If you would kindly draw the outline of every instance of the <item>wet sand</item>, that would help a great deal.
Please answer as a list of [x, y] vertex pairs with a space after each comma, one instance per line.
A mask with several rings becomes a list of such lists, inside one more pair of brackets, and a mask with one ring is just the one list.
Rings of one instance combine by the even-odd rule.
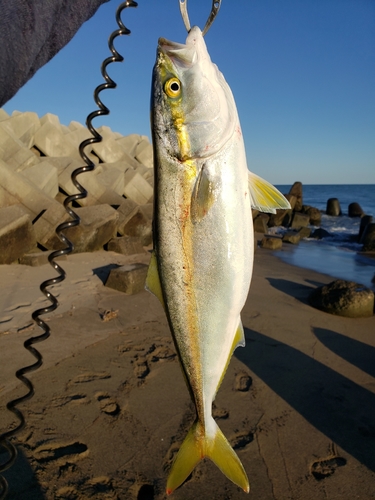
[[[10, 486], [9, 499], [163, 499], [168, 471], [174, 456], [194, 419], [194, 409], [183, 379], [163, 310], [155, 297], [145, 291], [130, 297], [104, 286], [103, 282], [111, 267], [128, 262], [127, 258], [111, 252], [71, 255], [61, 264], [68, 274], [66, 280], [52, 289], [61, 304], [54, 313], [44, 316], [51, 328], [51, 338], [36, 346], [43, 354], [44, 366], [29, 376], [35, 387], [35, 397], [22, 405], [27, 424], [18, 437], [19, 455], [15, 465], [5, 474]], [[375, 318], [355, 319], [337, 317], [312, 309], [306, 300], [313, 287], [332, 281], [331, 277], [284, 263], [267, 250], [257, 249], [252, 287], [242, 315], [247, 346], [236, 350], [215, 402], [214, 412], [217, 422], [239, 455], [251, 483], [249, 497], [234, 485], [208, 460], [201, 462], [184, 485], [174, 492], [171, 498], [178, 500], [208, 499], [219, 500], [250, 498], [257, 500], [375, 499]], [[15, 370], [34, 361], [21, 345], [25, 339], [41, 332], [30, 320], [32, 311], [47, 304], [39, 292], [40, 281], [54, 275], [54, 269], [47, 265], [38, 268], [19, 266], [0, 266], [0, 354], [0, 431], [5, 430], [15, 420], [5, 407], [7, 401], [24, 393], [23, 387], [14, 376]], [[145, 254], [132, 259], [145, 262], [149, 257]]]

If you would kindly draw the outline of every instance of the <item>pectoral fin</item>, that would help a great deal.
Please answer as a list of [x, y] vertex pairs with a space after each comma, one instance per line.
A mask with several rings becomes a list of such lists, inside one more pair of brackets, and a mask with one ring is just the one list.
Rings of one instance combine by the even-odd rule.
[[250, 195], [251, 204], [252, 208], [256, 209], [262, 212], [276, 213], [276, 209], [291, 209], [289, 202], [272, 184], [253, 173], [249, 172], [248, 177], [248, 184]]
[[195, 223], [200, 222], [208, 212], [215, 200], [214, 189], [213, 183], [210, 180], [206, 172], [205, 166], [203, 165], [196, 181], [193, 191], [191, 199], [191, 214], [192, 222]]
[[157, 262], [157, 258], [154, 251], [152, 253], [147, 275], [145, 287], [148, 291], [155, 295], [159, 300], [164, 308], [165, 309], [164, 297], [163, 296], [161, 284], [159, 275]]

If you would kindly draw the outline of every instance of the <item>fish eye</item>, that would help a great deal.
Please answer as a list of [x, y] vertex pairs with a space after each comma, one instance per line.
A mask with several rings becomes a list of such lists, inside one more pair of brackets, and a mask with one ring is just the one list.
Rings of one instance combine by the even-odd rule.
[[176, 78], [174, 77], [168, 80], [167, 80], [164, 86], [164, 90], [168, 97], [174, 98], [179, 97], [179, 96], [181, 92], [181, 82]]

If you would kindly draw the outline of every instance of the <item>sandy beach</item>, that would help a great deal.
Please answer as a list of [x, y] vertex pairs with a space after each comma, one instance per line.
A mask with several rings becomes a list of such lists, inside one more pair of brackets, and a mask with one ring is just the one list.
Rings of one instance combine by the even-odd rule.
[[[108, 251], [71, 255], [62, 264], [67, 273], [66, 280], [52, 289], [61, 304], [53, 314], [44, 316], [51, 328], [51, 338], [36, 346], [43, 354], [44, 366], [29, 376], [35, 387], [35, 396], [22, 406], [27, 424], [18, 437], [19, 455], [15, 464], [5, 475], [9, 482], [9, 499], [26, 500], [57, 499], [164, 499], [168, 469], [194, 418], [194, 409], [184, 382], [164, 313], [157, 299], [145, 291], [130, 297], [103, 285], [110, 268], [129, 262], [129, 258]], [[214, 413], [219, 425], [240, 457], [251, 483], [249, 497], [234, 485], [208, 460], [201, 462], [184, 485], [174, 492], [171, 498], [178, 500], [208, 499], [301, 500], [368, 500], [375, 499], [375, 318], [353, 319], [333, 316], [314, 309], [306, 302], [312, 288], [332, 281], [331, 277], [284, 263], [267, 250], [257, 248], [251, 290], [242, 314], [247, 346], [236, 350], [215, 402]], [[4, 406], [9, 400], [24, 393], [24, 388], [13, 375], [16, 370], [35, 361], [22, 347], [24, 340], [41, 332], [32, 324], [30, 312], [48, 303], [39, 292], [40, 282], [55, 275], [49, 264], [36, 268], [18, 265], [0, 266], [0, 354], [0, 431], [6, 430], [14, 420]], [[147, 263], [150, 254], [132, 257], [134, 261]]]

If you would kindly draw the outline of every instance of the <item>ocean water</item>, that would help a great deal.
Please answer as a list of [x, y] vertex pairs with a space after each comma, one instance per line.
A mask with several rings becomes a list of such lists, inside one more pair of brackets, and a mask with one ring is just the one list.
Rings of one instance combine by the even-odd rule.
[[[366, 215], [372, 215], [375, 223], [375, 184], [361, 185], [303, 185], [303, 204], [313, 206], [322, 211], [322, 218], [321, 227], [330, 233], [330, 237], [321, 240], [305, 239], [301, 241], [299, 245], [284, 245], [284, 250], [276, 254], [283, 260], [291, 264], [311, 269], [338, 278], [355, 281], [375, 290], [375, 258], [371, 258], [360, 253], [362, 245], [358, 243], [357, 236], [359, 232], [360, 218], [349, 218], [348, 213], [348, 207], [350, 203], [355, 202], [359, 203]], [[340, 203], [342, 215], [336, 217], [325, 215], [326, 206], [328, 198], [337, 198]], [[277, 187], [281, 192], [286, 193], [290, 191], [291, 185], [278, 185]], [[284, 232], [281, 227], [277, 232]]]

